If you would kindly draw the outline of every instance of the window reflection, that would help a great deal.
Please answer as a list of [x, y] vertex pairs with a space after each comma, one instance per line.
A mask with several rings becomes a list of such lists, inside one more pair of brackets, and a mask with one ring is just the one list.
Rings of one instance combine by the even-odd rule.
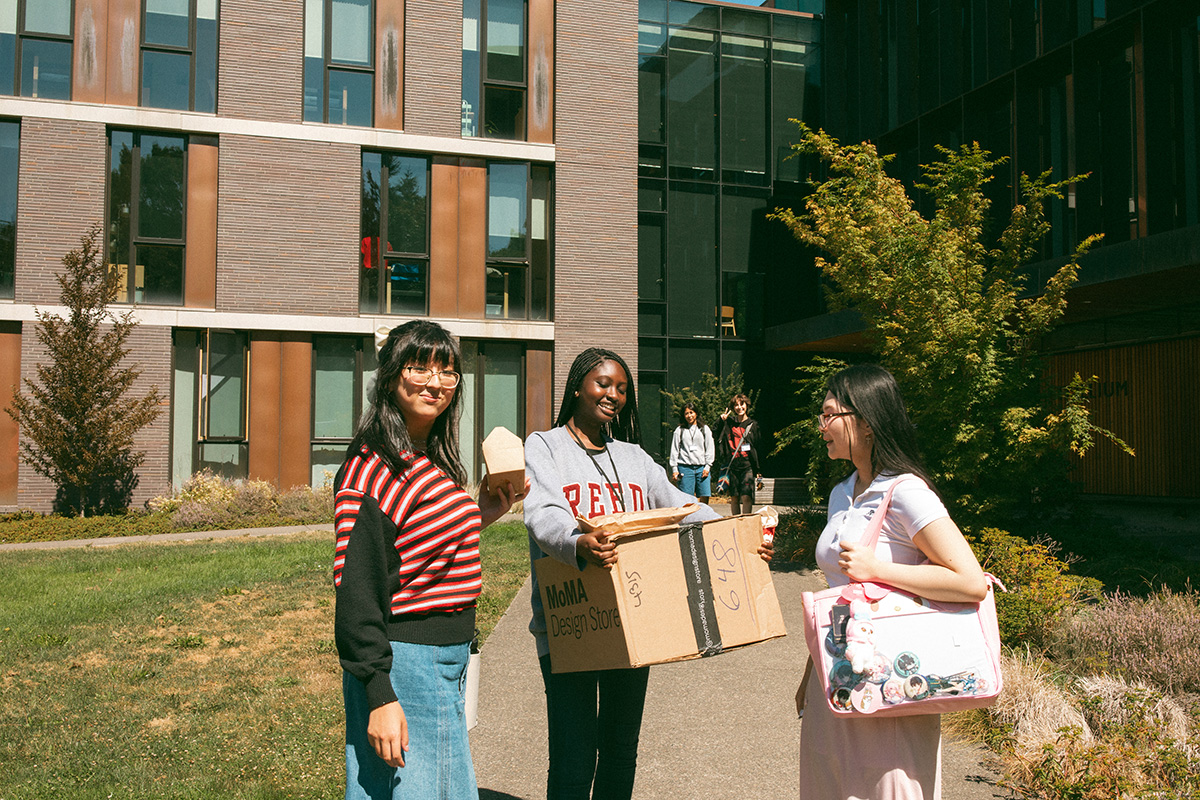
[[24, 31], [28, 33], [53, 34], [67, 36], [71, 35], [72, 23], [71, 17], [72, 5], [71, 0], [36, 0], [26, 3]]
[[526, 43], [526, 0], [463, 0], [462, 43], [462, 84], [461, 135], [520, 140], [526, 138], [526, 100], [527, 90]]
[[429, 248], [428, 241], [429, 195], [428, 189], [430, 162], [428, 158], [389, 153], [364, 152], [362, 158], [360, 294], [360, 310], [369, 313], [423, 315], [427, 313]]
[[303, 120], [366, 127], [373, 126], [374, 102], [373, 52], [374, 48], [374, 5], [372, 0], [305, 0], [304, 64], [303, 71]]
[[142, 34], [140, 105], [147, 107], [216, 112], [217, 31], [217, 0], [195, 0], [194, 12], [190, 0], [145, 0]]
[[492, 162], [488, 166], [488, 217], [487, 221], [486, 314], [490, 317], [545, 320], [551, 317], [552, 234], [551, 223], [553, 217], [550, 167], [525, 163]]
[[22, 44], [21, 67], [21, 95], [34, 98], [70, 100], [71, 46], [70, 42], [37, 40], [25, 38]]
[[109, 179], [107, 252], [109, 265], [119, 274], [117, 302], [179, 305], [183, 303], [184, 276], [185, 137], [114, 130], [109, 135]]
[[15, 239], [19, 142], [20, 125], [15, 122], [0, 121], [0, 298], [10, 299], [14, 298], [15, 270]]

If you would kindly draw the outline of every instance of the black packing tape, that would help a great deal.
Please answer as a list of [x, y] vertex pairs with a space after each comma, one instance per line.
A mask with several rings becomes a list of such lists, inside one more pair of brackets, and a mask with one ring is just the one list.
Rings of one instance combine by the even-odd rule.
[[679, 541], [688, 593], [690, 612], [698, 650], [703, 658], [718, 654], [722, 651], [716, 612], [713, 602], [715, 595], [712, 588], [703, 537], [703, 523], [693, 523], [680, 526]]

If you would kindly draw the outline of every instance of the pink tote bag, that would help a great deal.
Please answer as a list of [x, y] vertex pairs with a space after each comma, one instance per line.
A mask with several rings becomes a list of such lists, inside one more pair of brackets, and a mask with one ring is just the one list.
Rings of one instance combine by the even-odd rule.
[[[977, 604], [931, 601], [884, 584], [855, 583], [818, 592], [803, 592], [805, 635], [813, 663], [813, 679], [819, 679], [831, 711], [837, 716], [896, 716], [939, 713], [993, 705], [1002, 688], [999, 632], [993, 594], [998, 581], [990, 574], [987, 598]], [[876, 543], [897, 481], [889, 489], [860, 542], [873, 547]]]

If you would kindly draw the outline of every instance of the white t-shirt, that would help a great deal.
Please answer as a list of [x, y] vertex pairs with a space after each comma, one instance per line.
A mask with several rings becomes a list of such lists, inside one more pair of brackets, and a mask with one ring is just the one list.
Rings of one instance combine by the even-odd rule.
[[841, 540], [857, 541], [864, 533], [889, 487], [900, 479], [904, 479], [894, 491], [878, 540], [876, 554], [879, 559], [904, 564], [923, 564], [928, 560], [912, 541], [914, 535], [930, 523], [950, 515], [943, 503], [922, 479], [909, 473], [902, 475], [879, 475], [857, 499], [852, 496], [857, 475], [856, 471], [832, 490], [828, 506], [828, 521], [816, 545], [816, 560], [831, 587], [841, 586], [851, 582], [838, 566]]

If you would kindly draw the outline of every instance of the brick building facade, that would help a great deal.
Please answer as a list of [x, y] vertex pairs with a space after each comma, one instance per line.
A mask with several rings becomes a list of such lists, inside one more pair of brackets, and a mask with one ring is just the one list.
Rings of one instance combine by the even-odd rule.
[[[137, 0], [49, 0], [36, 19], [19, 3], [11, 40], [14, 63], [0, 66], [0, 127], [0, 220], [14, 238], [10, 266], [0, 262], [0, 402], [7, 407], [16, 377], [31, 378], [43, 358], [34, 331], [37, 310], [56, 310], [60, 261], [93, 223], [104, 227], [107, 261], [124, 276], [122, 304], [139, 319], [128, 360], [143, 370], [134, 393], [156, 386], [168, 404], [137, 441], [146, 454], [133, 504], [138, 505], [205, 466], [230, 476], [267, 479], [285, 487], [320, 480], [347, 442], [373, 366], [373, 334], [414, 317], [433, 318], [463, 339], [464, 455], [478, 476], [478, 443], [499, 423], [522, 435], [550, 426], [569, 364], [582, 347], [603, 343], [636, 362], [636, 1], [622, 0], [597, 8], [575, 0], [490, 0], [471, 4], [408, 0], [197, 0], [182, 16], [147, 9]], [[51, 509], [55, 489], [18, 460], [19, 430], [0, 414], [0, 509]]]

